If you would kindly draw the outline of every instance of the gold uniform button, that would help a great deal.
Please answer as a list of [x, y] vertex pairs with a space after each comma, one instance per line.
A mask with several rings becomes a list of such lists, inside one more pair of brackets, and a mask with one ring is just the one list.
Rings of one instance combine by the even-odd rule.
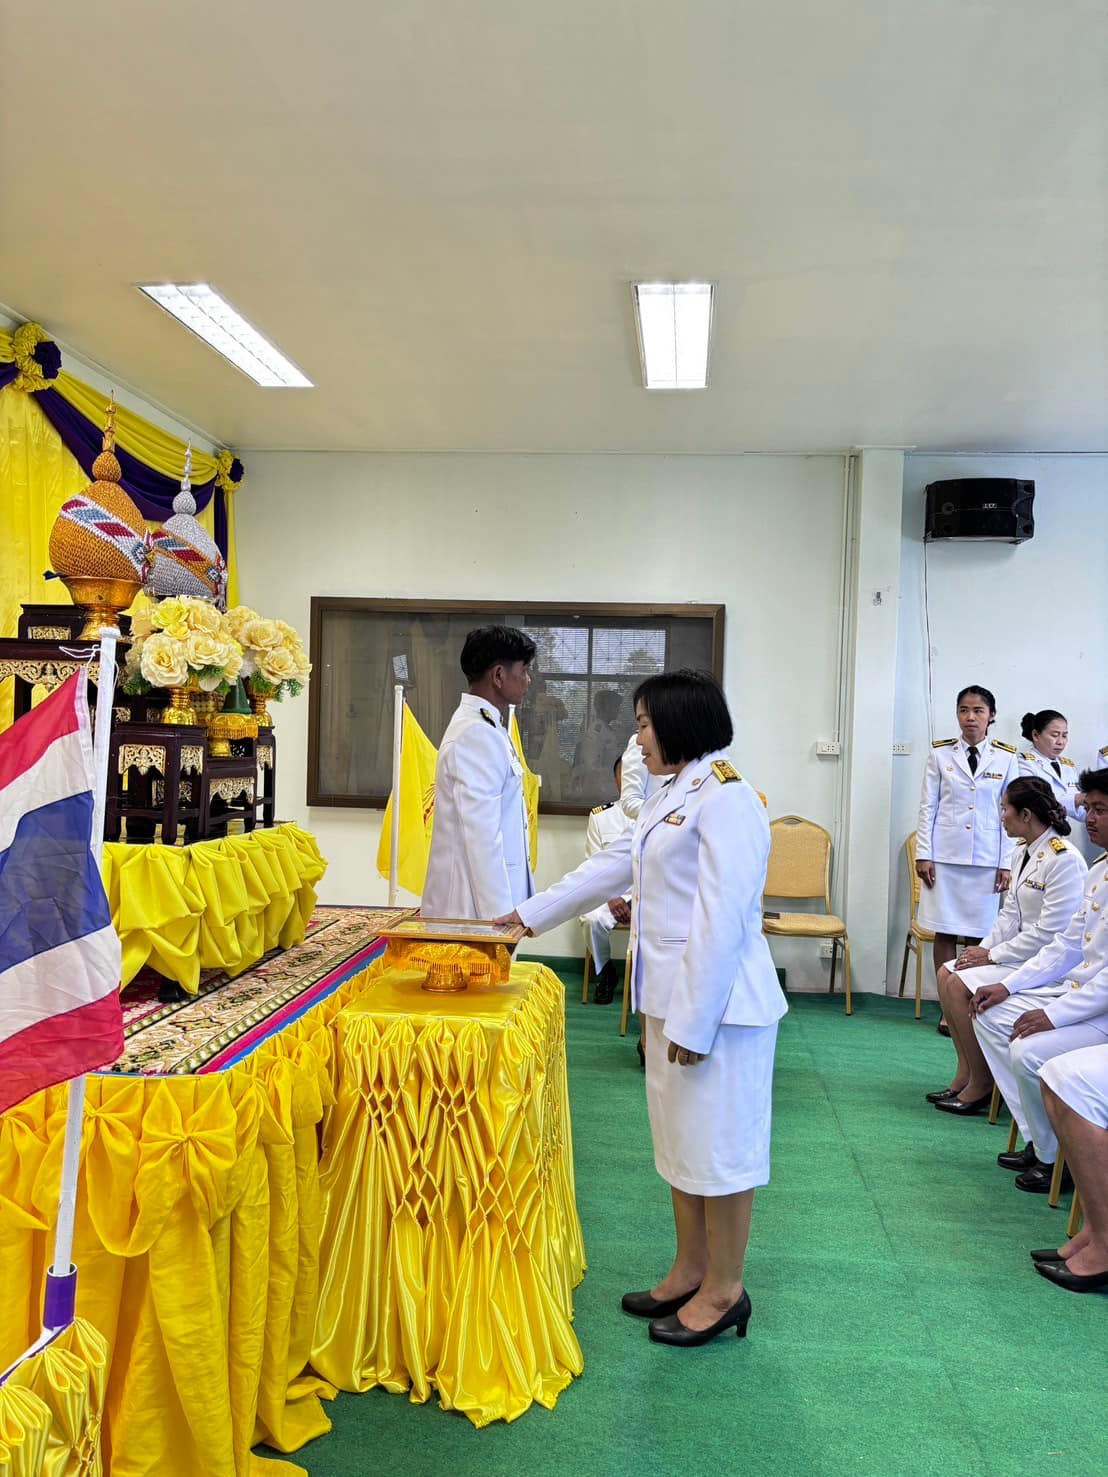
[[974, 806], [975, 805], [971, 804], [967, 807], [970, 811], [974, 810]]
[[1091, 941], [1092, 937], [1091, 933], [1086, 933], [1085, 937], [1085, 941]]
[[965, 829], [973, 830], [971, 824], [968, 823], [965, 825]]

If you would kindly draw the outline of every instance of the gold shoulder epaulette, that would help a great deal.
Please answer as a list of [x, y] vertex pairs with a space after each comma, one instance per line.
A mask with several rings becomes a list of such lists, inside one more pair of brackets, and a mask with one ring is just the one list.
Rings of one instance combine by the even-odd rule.
[[1009, 753], [1017, 753], [1016, 746], [1004, 742], [993, 738], [992, 742], [993, 746]]
[[1067, 851], [1066, 843], [1060, 837], [1053, 837], [1050, 843], [1051, 849], [1057, 854], [1061, 854]]
[[932, 740], [932, 747], [937, 749], [942, 747], [953, 746], [956, 744], [957, 740], [952, 738], [937, 740]]
[[605, 811], [612, 806], [616, 802], [606, 802], [593, 807], [590, 813], [594, 815]]
[[1032, 759], [1032, 755], [1028, 752], [1020, 751], [1019, 756], [1022, 759], [1030, 761]]
[[1092, 865], [1096, 865], [1105, 860], [1108, 859], [1108, 852], [1105, 852], [1094, 858]]
[[482, 707], [479, 711], [482, 718], [489, 724], [494, 727], [498, 726], [495, 720], [486, 708]]
[[1060, 761], [1062, 765], [1065, 765], [1071, 767], [1076, 767], [1074, 761], [1066, 757], [1062, 757]]
[[1028, 844], [1025, 838], [1017, 838], [1015, 842], [1015, 846], [1025, 846]]
[[1098, 751], [1100, 756], [1104, 757], [1108, 756], [1108, 746], [1104, 746]]
[[726, 783], [740, 780], [741, 776], [728, 761], [713, 761], [711, 767], [713, 772], [721, 783]]

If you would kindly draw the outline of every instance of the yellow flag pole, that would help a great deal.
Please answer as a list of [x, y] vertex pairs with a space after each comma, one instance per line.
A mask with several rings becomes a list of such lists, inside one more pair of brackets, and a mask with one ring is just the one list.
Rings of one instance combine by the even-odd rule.
[[400, 813], [400, 770], [403, 728], [404, 687], [397, 683], [394, 687], [394, 713], [391, 828], [388, 901], [390, 907], [397, 905], [398, 884], [397, 880], [398, 864]]

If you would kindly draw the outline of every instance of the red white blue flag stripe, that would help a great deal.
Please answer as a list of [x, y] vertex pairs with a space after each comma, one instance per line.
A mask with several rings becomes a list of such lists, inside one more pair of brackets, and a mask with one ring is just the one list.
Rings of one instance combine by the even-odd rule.
[[120, 1001], [121, 949], [91, 844], [94, 802], [91, 729], [86, 696], [86, 674], [82, 669], [0, 737], [0, 1112], [42, 1089], [115, 1061], [123, 1047]]

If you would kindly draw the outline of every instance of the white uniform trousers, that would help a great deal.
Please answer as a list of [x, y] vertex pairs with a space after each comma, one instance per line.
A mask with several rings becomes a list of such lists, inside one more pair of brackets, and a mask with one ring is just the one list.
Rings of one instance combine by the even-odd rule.
[[1102, 1016], [1074, 1025], [1042, 1032], [1011, 1042], [1011, 1031], [1017, 1019], [1027, 1011], [1042, 1008], [1058, 995], [1054, 992], [1039, 990], [1011, 996], [974, 1019], [975, 1034], [992, 1072], [994, 1079], [1025, 1142], [1033, 1141], [1037, 1158], [1044, 1163], [1053, 1163], [1057, 1150], [1057, 1141], [1043, 1105], [1039, 1083], [1039, 1070], [1045, 1062], [1066, 1052], [1108, 1041], [1108, 1017]]

